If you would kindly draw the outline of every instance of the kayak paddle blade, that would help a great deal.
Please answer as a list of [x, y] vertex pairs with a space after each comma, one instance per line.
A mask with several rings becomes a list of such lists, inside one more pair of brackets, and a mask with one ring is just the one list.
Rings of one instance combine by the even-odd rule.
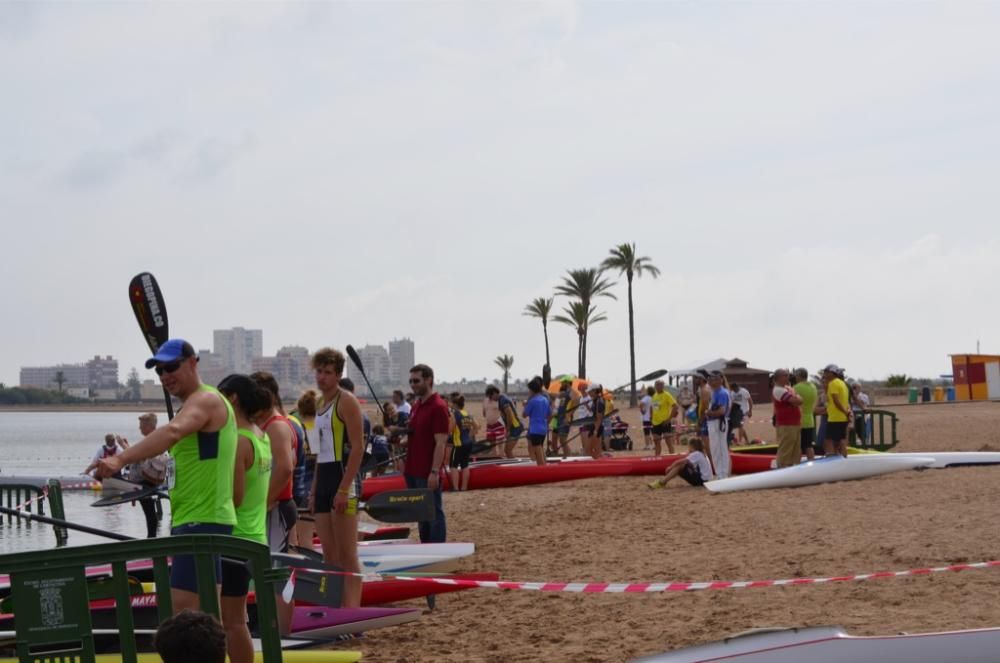
[[397, 491], [388, 491], [376, 494], [366, 503], [358, 506], [373, 518], [385, 522], [417, 522], [434, 520], [436, 516], [433, 491], [427, 489], [412, 489]]

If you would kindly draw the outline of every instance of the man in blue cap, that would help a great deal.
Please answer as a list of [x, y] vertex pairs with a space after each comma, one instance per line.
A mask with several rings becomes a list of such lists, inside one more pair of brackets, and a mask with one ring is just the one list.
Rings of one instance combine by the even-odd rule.
[[[202, 384], [197, 369], [198, 358], [192, 346], [182, 339], [169, 339], [146, 363], [146, 369], [154, 368], [168, 393], [180, 399], [183, 405], [174, 419], [150, 433], [142, 440], [116, 455], [101, 460], [96, 471], [99, 477], [113, 476], [125, 466], [170, 451], [166, 484], [170, 490], [172, 519], [171, 534], [230, 534], [237, 520], [232, 499], [237, 433], [234, 413], [229, 401], [213, 387]], [[170, 582], [174, 614], [186, 609], [199, 609], [194, 556], [178, 555], [173, 558]], [[221, 564], [216, 558], [216, 580], [221, 579]]]

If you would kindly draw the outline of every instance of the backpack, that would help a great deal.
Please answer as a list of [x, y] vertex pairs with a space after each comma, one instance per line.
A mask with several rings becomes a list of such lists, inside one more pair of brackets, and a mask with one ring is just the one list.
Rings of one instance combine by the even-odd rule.
[[166, 479], [169, 456], [165, 454], [143, 460], [130, 466], [129, 477], [134, 481], [139, 481], [153, 485], [159, 485]]

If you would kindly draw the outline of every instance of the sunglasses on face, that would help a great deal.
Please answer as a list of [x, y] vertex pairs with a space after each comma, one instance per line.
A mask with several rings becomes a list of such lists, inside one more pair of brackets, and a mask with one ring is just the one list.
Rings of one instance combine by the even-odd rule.
[[180, 368], [184, 361], [184, 359], [178, 359], [155, 367], [155, 371], [158, 376], [161, 376], [165, 373], [172, 374]]
[[422, 379], [420, 378], [410, 378], [408, 382], [409, 382], [410, 385], [414, 385], [422, 383]]

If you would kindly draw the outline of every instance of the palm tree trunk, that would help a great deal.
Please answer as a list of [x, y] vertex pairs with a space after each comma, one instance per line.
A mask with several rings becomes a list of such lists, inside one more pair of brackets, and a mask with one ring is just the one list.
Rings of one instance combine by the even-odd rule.
[[508, 384], [509, 374], [507, 370], [505, 370], [503, 376], [503, 385], [504, 387], [503, 392], [505, 395], [508, 391]]
[[632, 287], [632, 277], [629, 273], [628, 284], [628, 304], [630, 347], [630, 377], [631, 381], [630, 396], [630, 407], [637, 407], [636, 367], [635, 352], [634, 325], [634, 317]]
[[577, 373], [578, 377], [583, 377], [582, 372], [584, 370], [583, 363], [583, 341], [584, 337], [582, 329], [578, 331], [578, 353], [577, 357], [578, 363], [578, 369]]
[[579, 376], [582, 380], [586, 378], [586, 362], [587, 350], [588, 330], [586, 326], [585, 326], [583, 331], [581, 347], [580, 368]]
[[551, 368], [549, 346], [549, 342], [547, 334], [547, 324], [543, 323], [543, 331], [545, 343], [546, 365]]

